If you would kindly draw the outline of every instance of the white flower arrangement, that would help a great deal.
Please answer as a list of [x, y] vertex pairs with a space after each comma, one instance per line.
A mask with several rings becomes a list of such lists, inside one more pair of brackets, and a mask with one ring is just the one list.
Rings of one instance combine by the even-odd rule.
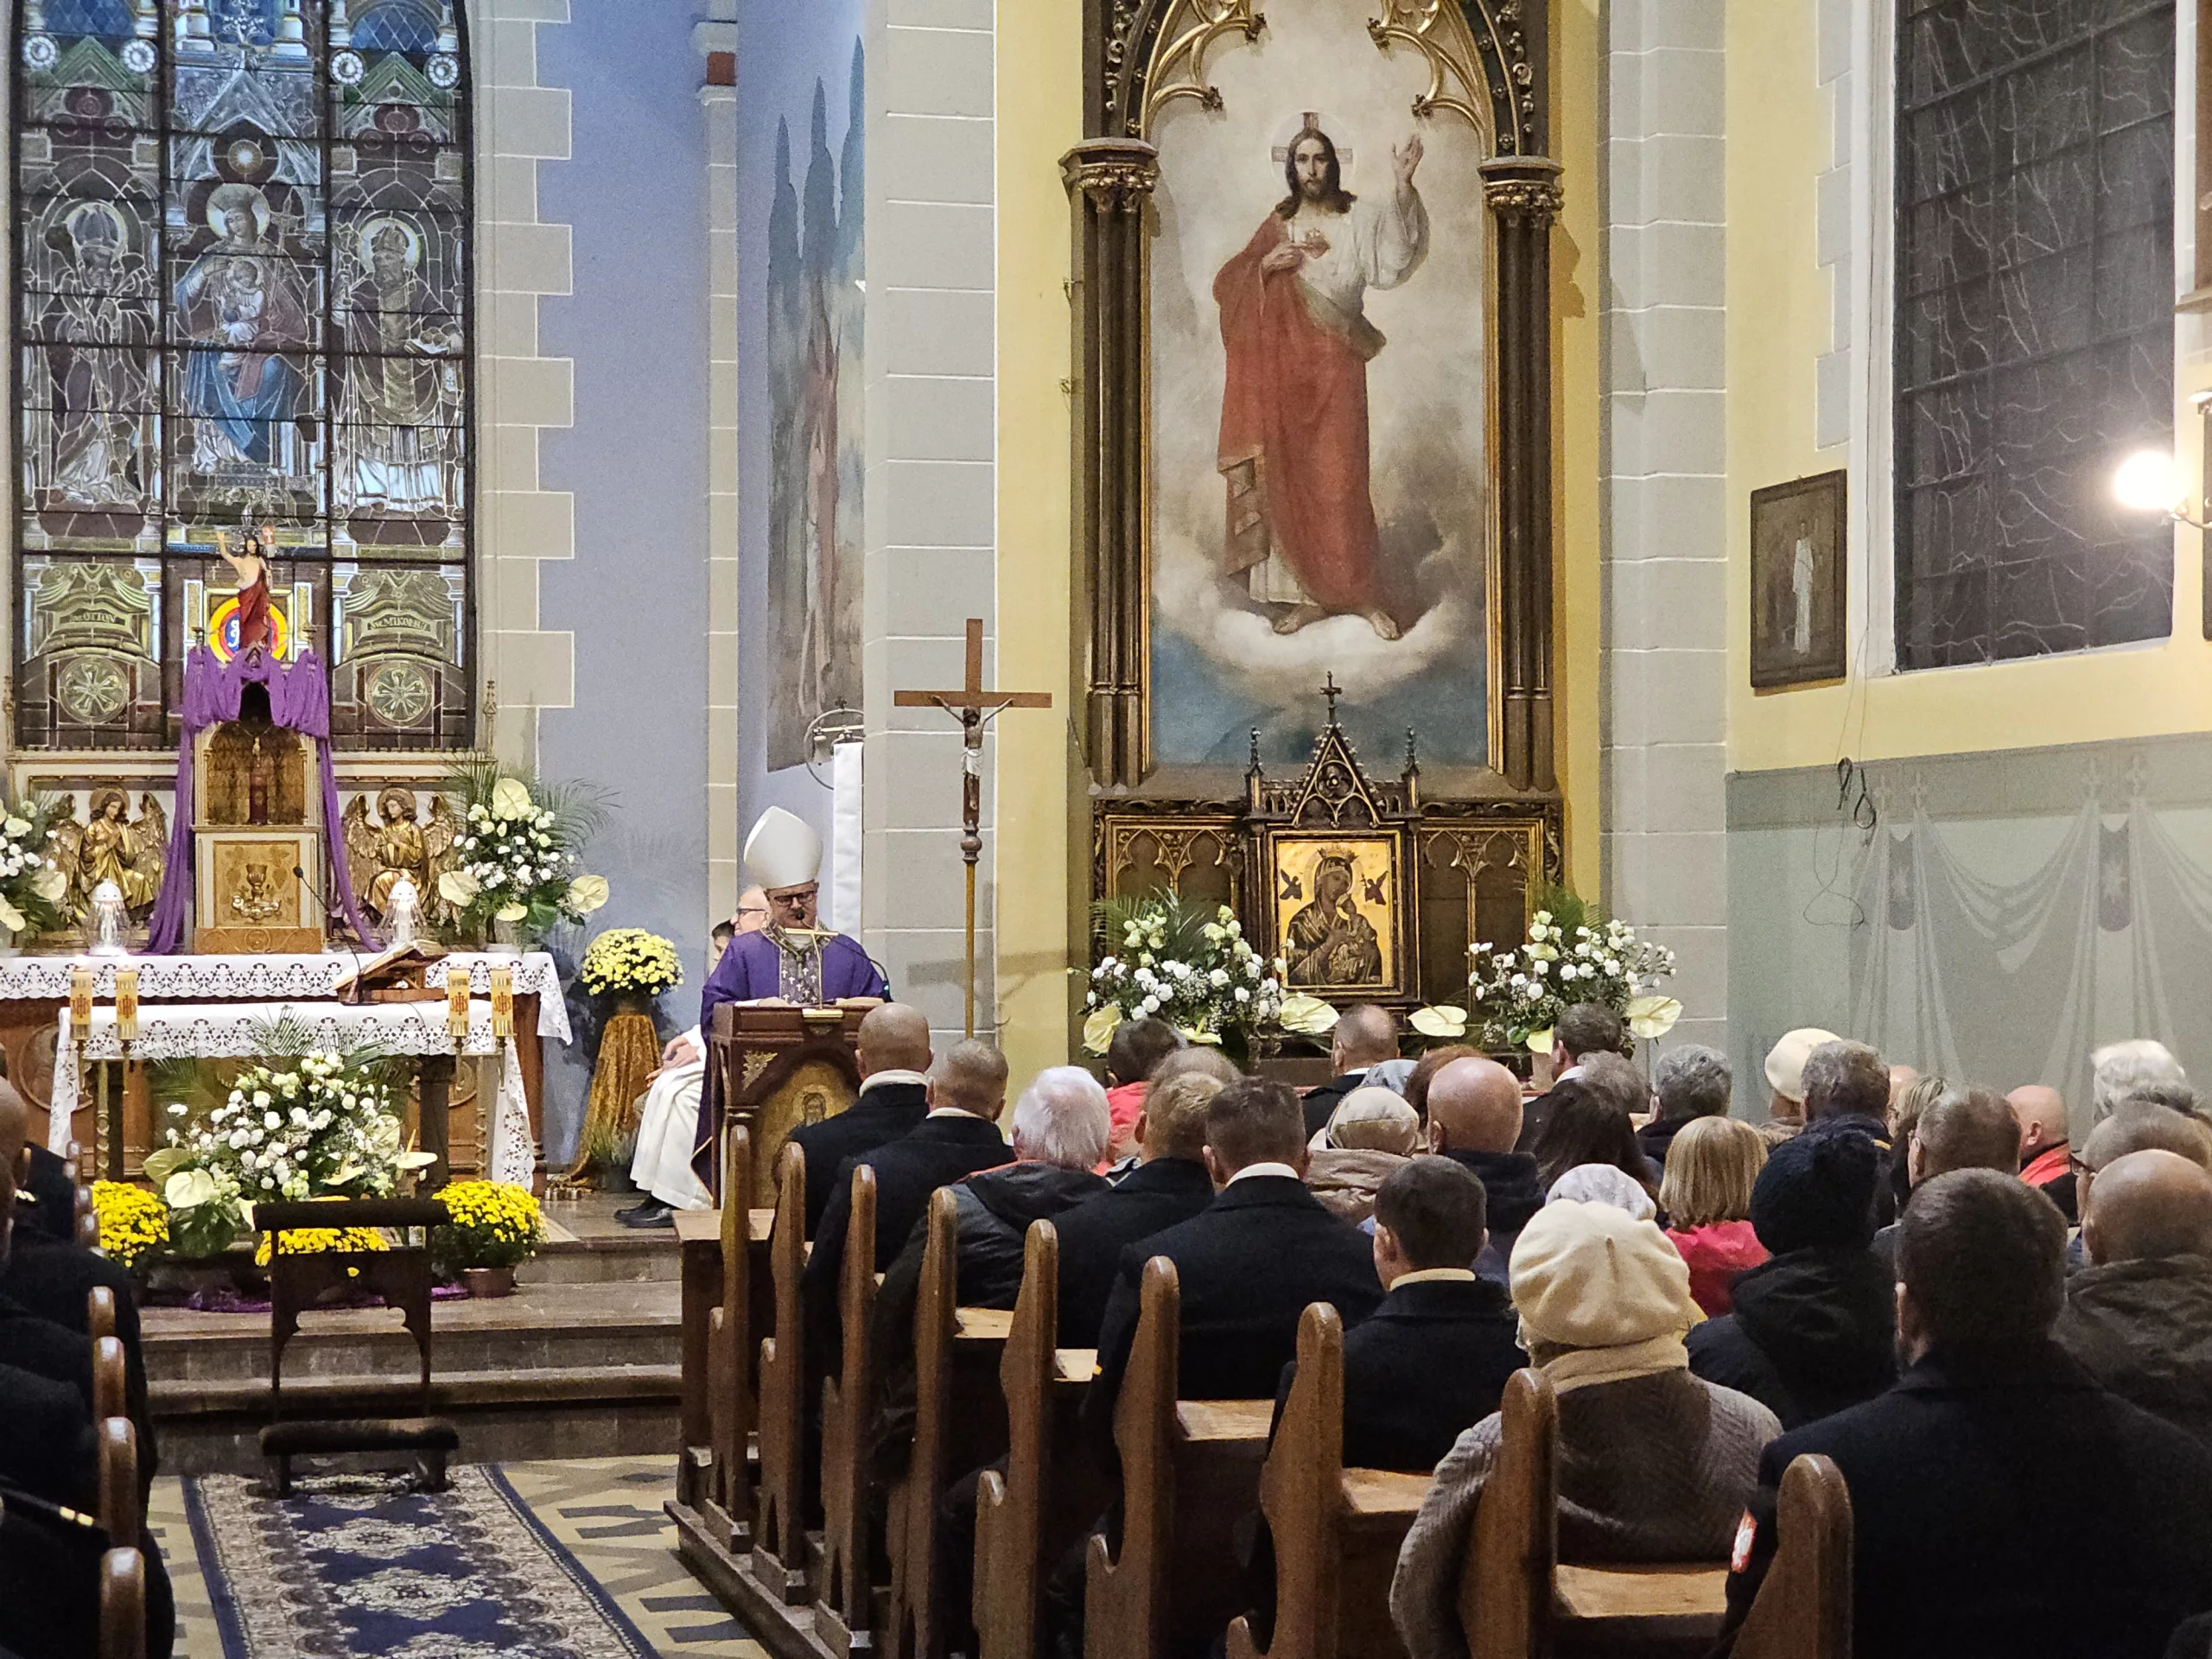
[[53, 823], [67, 811], [67, 803], [55, 797], [43, 797], [9, 805], [0, 802], [0, 925], [18, 934], [50, 931], [66, 926], [67, 919], [60, 907], [68, 889], [68, 880], [54, 855]]
[[400, 1174], [434, 1163], [431, 1155], [406, 1147], [393, 1090], [366, 1067], [333, 1052], [315, 1052], [260, 1062], [241, 1072], [224, 1099], [196, 1123], [187, 1123], [188, 1107], [171, 1103], [166, 1147], [147, 1157], [145, 1169], [171, 1212], [172, 1238], [182, 1254], [206, 1254], [224, 1248], [250, 1220], [254, 1203], [332, 1197], [365, 1198], [391, 1196]]
[[1281, 1010], [1287, 966], [1281, 958], [1264, 958], [1245, 938], [1233, 911], [1225, 906], [1210, 912], [1171, 896], [1099, 906], [1097, 914], [1101, 942], [1110, 947], [1090, 971], [1084, 1039], [1091, 1052], [1104, 1052], [1115, 1028], [1126, 1020], [1154, 1016], [1166, 1020], [1192, 1041], [1217, 1044], [1227, 1033], [1248, 1034], [1274, 1024]]
[[1526, 941], [1516, 949], [1499, 950], [1482, 942], [1471, 945], [1470, 1001], [1472, 1011], [1446, 1007], [1418, 1009], [1412, 1023], [1427, 1036], [1455, 1039], [1476, 1027], [1485, 1047], [1549, 1049], [1553, 1026], [1567, 1007], [1578, 1003], [1598, 1003], [1619, 1012], [1635, 1038], [1651, 1039], [1670, 1030], [1681, 1014], [1680, 1002], [1654, 992], [1659, 981], [1675, 973], [1675, 958], [1669, 948], [1642, 939], [1630, 924], [1591, 913], [1573, 894], [1556, 893], [1531, 917]]
[[604, 877], [577, 873], [576, 845], [586, 838], [596, 817], [595, 809], [574, 791], [537, 786], [487, 766], [461, 774], [454, 787], [464, 801], [462, 829], [454, 845], [460, 863], [440, 876], [437, 891], [455, 915], [454, 931], [464, 939], [481, 938], [494, 922], [513, 925], [527, 938], [541, 938], [561, 921], [578, 921], [606, 905], [610, 891]]

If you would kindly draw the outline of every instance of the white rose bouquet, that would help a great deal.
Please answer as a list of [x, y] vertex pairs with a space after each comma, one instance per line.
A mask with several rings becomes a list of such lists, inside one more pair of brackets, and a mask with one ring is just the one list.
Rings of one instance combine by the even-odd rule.
[[1599, 915], [1564, 890], [1548, 893], [1529, 922], [1527, 939], [1518, 949], [1500, 950], [1480, 942], [1471, 946], [1470, 999], [1473, 1012], [1449, 1007], [1417, 1010], [1413, 1023], [1427, 1035], [1455, 1038], [1478, 1022], [1480, 1039], [1487, 1048], [1549, 1049], [1552, 1028], [1563, 1010], [1576, 1003], [1598, 1003], [1619, 1012], [1635, 1038], [1655, 1039], [1671, 1028], [1681, 1014], [1680, 1003], [1654, 992], [1656, 983], [1675, 972], [1675, 954], [1666, 947], [1641, 939], [1630, 925]]
[[1167, 1021], [1194, 1042], [1216, 1043], [1232, 1036], [1241, 1040], [1275, 1022], [1281, 1009], [1286, 967], [1281, 958], [1264, 959], [1244, 937], [1232, 910], [1190, 906], [1173, 894], [1139, 900], [1105, 901], [1094, 908], [1095, 929], [1103, 952], [1090, 972], [1084, 1039], [1092, 1052], [1104, 1052], [1114, 1030], [1125, 1020], [1154, 1016]]
[[610, 893], [605, 878], [580, 873], [576, 849], [604, 821], [599, 801], [578, 788], [531, 782], [486, 763], [459, 772], [448, 787], [462, 802], [462, 824], [453, 849], [458, 864], [440, 875], [437, 891], [453, 914], [448, 931], [460, 943], [482, 942], [497, 923], [526, 940], [541, 939], [562, 921], [578, 922], [606, 904]]
[[189, 1109], [181, 1103], [168, 1106], [168, 1145], [147, 1158], [145, 1170], [169, 1209], [172, 1245], [182, 1255], [207, 1255], [226, 1248], [250, 1219], [256, 1202], [391, 1196], [401, 1174], [431, 1165], [432, 1156], [405, 1147], [397, 1090], [367, 1064], [327, 1052], [259, 1061], [241, 1071], [226, 1096], [196, 1122], [187, 1122]]

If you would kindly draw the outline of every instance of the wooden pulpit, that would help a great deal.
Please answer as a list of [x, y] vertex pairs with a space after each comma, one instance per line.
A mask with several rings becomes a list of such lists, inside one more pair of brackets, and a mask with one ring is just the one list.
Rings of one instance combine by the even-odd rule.
[[693, 1163], [719, 1204], [725, 1200], [721, 1190], [725, 1131], [731, 1123], [745, 1124], [753, 1148], [754, 1192], [744, 1201], [754, 1207], [771, 1207], [774, 1201], [774, 1172], [785, 1141], [793, 1130], [845, 1111], [857, 1096], [861, 1078], [855, 1053], [860, 1025], [871, 1003], [865, 1007], [802, 1008], [793, 1007], [724, 1004], [716, 1007], [709, 1033], [700, 1113], [700, 1141]]

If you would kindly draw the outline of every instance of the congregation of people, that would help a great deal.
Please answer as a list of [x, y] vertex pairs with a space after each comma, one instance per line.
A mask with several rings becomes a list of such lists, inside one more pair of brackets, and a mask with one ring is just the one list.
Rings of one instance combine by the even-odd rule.
[[[1342, 1319], [1344, 1465], [1431, 1477], [1389, 1586], [1389, 1618], [1413, 1659], [1457, 1659], [1470, 1650], [1459, 1598], [1471, 1527], [1501, 1451], [1500, 1403], [1516, 1371], [1535, 1367], [1557, 1392], [1557, 1552], [1562, 1562], [1729, 1562], [1729, 1639], [1777, 1552], [1782, 1475], [1802, 1452], [1831, 1459], [1850, 1491], [1856, 1653], [2203, 1658], [2212, 1652], [2212, 1124], [2172, 1056], [2150, 1041], [2101, 1049], [2078, 1145], [2065, 1102], [2040, 1084], [2010, 1094], [1891, 1066], [1872, 1048], [1809, 1028], [1786, 1035], [1766, 1058], [1764, 1122], [1739, 1118], [1729, 1061], [1709, 1047], [1672, 1046], [1640, 1071], [1616, 1014], [1582, 1005], [1558, 1022], [1552, 1086], [1532, 1099], [1506, 1066], [1465, 1046], [1403, 1059], [1389, 1013], [1357, 1007], [1338, 1021], [1330, 1083], [1301, 1096], [1146, 1020], [1116, 1033], [1103, 1086], [1080, 1068], [1050, 1068], [1020, 1090], [1001, 1137], [1008, 1072], [995, 1049], [969, 1041], [934, 1054], [921, 1016], [894, 1003], [871, 1012], [861, 1032], [859, 1104], [799, 1133], [814, 1242], [804, 1274], [810, 1375], [834, 1374], [849, 1188], [856, 1166], [874, 1172], [877, 1354], [899, 1356], [912, 1323], [931, 1192], [952, 1186], [962, 1307], [1014, 1307], [1031, 1223], [1057, 1230], [1058, 1344], [1097, 1352], [1081, 1418], [1106, 1468], [1147, 1262], [1172, 1262], [1179, 1288], [1177, 1396], [1193, 1400], [1287, 1399], [1306, 1309], [1325, 1302]], [[968, 1651], [978, 1469], [949, 1483], [937, 1543], [952, 1653]], [[1074, 1550], [1041, 1591], [1048, 1651], [1083, 1653], [1084, 1566]], [[892, 1362], [869, 1455], [893, 1471], [912, 1426], [912, 1376]], [[1267, 1526], [1255, 1516], [1242, 1542], [1254, 1619], [1264, 1630], [1274, 1571]]]

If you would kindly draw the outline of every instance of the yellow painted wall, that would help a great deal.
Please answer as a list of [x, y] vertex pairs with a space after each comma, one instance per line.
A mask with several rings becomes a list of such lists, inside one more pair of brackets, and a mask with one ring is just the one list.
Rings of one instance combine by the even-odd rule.
[[1051, 688], [1057, 702], [1052, 715], [1008, 713], [997, 727], [996, 969], [1004, 1046], [1016, 1084], [1045, 1066], [1068, 1061], [1071, 951], [1088, 891], [1088, 790], [1071, 716], [1080, 710], [1081, 652], [1071, 626], [1071, 402], [1062, 384], [1072, 372], [1068, 283], [1071, 244], [1070, 210], [1058, 163], [1081, 134], [1081, 12], [1077, 0], [1001, 0], [997, 10], [998, 385], [998, 683], [1024, 689]]
[[[1749, 493], [1757, 488], [1845, 465], [1843, 450], [1814, 448], [1815, 360], [1830, 342], [1830, 276], [1815, 264], [1815, 181], [1830, 149], [1829, 99], [1815, 81], [1815, 8], [1810, 0], [1730, 0], [1726, 43], [1730, 588], [1729, 765], [1739, 772], [1832, 764], [1842, 754], [1866, 760], [2125, 739], [2212, 728], [2212, 648], [2202, 639], [2200, 537], [2178, 533], [2174, 634], [2164, 642], [2016, 663], [1909, 673], [1865, 673], [1868, 559], [1886, 569], [1890, 546], [1867, 547], [1862, 525], [1853, 524], [1852, 677], [1832, 685], [1754, 694], [1749, 685]], [[2181, 391], [2212, 383], [2212, 368], [2198, 358], [2181, 370]], [[2188, 438], [2199, 423], [2183, 404], [2177, 429]]]
[[[1069, 1058], [1070, 969], [1080, 947], [1090, 853], [1088, 790], [1071, 715], [1079, 709], [1081, 647], [1071, 621], [1071, 404], [1063, 384], [1071, 372], [1070, 216], [1058, 160], [1080, 137], [1081, 6], [1074, 0], [1001, 0], [998, 13], [999, 448], [998, 671], [1002, 685], [1052, 688], [1061, 702], [1054, 718], [1010, 714], [997, 728], [997, 969], [1004, 1047], [1017, 1080]], [[1556, 477], [1555, 693], [1570, 876], [1594, 890], [1599, 861], [1599, 638], [1592, 626], [1599, 596], [1599, 193], [1597, 168], [1600, 79], [1599, 0], [1560, 0], [1554, 33], [1554, 152], [1565, 163], [1566, 215], [1554, 245], [1554, 409], [1564, 449]]]

